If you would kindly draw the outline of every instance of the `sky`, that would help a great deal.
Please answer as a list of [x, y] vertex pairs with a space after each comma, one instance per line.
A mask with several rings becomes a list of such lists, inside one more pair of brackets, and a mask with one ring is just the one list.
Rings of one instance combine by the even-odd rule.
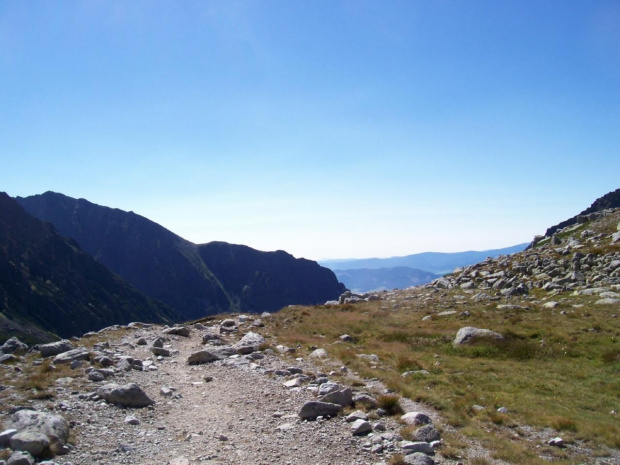
[[581, 212], [597, 198], [620, 187], [620, 2], [615, 0], [479, 1], [252, 0], [248, 1], [66, 0], [62, 2], [0, 0], [0, 189], [15, 197], [39, 194], [49, 190], [142, 215], [193, 242], [227, 241], [265, 250], [283, 250], [308, 259], [387, 257], [430, 251], [450, 252], [499, 248], [529, 241], [548, 227]]

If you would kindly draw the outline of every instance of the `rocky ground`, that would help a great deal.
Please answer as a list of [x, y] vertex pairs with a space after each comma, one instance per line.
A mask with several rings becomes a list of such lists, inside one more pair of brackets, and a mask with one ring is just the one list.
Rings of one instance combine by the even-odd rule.
[[[55, 458], [46, 456], [57, 464], [243, 464], [372, 464], [387, 463], [396, 453], [409, 453], [408, 463], [422, 463], [443, 462], [429, 443], [441, 437], [431, 424], [436, 414], [421, 406], [403, 399], [402, 404], [421, 415], [409, 415], [410, 421], [422, 427], [429, 420], [431, 435], [418, 443], [402, 440], [399, 434], [404, 422], [377, 409], [377, 398], [386, 391], [374, 380], [362, 381], [332, 361], [323, 359], [320, 349], [310, 361], [295, 357], [294, 349], [284, 347], [266, 348], [249, 321], [242, 316], [234, 320], [219, 321], [208, 328], [200, 324], [182, 329], [137, 324], [106, 329], [73, 342], [36, 348], [47, 354], [65, 351], [44, 360], [36, 350], [21, 356], [19, 348], [2, 367], [2, 422], [10, 434], [15, 411], [24, 408], [51, 413], [66, 419], [72, 429], [68, 442]], [[344, 408], [334, 406], [339, 412], [321, 416], [321, 403], [314, 414], [303, 414], [310, 401], [317, 401], [321, 393], [345, 392]], [[37, 390], [26, 392], [18, 387], [52, 361], [46, 373], [53, 383], [48, 395], [40, 396]], [[109, 390], [135, 383], [136, 392], [109, 397]], [[187, 362], [205, 353], [215, 354], [217, 360], [191, 365]], [[10, 440], [0, 439], [5, 447], [4, 454], [8, 459], [13, 445]], [[249, 333], [250, 344], [238, 343], [243, 333]], [[14, 453], [7, 463], [20, 463], [21, 455]], [[43, 464], [44, 452], [35, 457]]]
[[[259, 320], [239, 315], [233, 319], [214, 320], [176, 329], [140, 324], [108, 328], [79, 339], [30, 348], [14, 340], [0, 347], [0, 449], [0, 464], [18, 465], [36, 463], [79, 464], [344, 464], [431, 463], [458, 464], [459, 458], [442, 456], [441, 431], [448, 429], [435, 411], [401, 398], [406, 416], [386, 414], [383, 395], [389, 394], [378, 381], [360, 379], [318, 350], [310, 357], [300, 358], [295, 348], [267, 345], [259, 334], [265, 330]], [[501, 305], [542, 306], [551, 309], [572, 299], [591, 295], [597, 305], [617, 308], [620, 303], [620, 235], [616, 226], [620, 210], [599, 213], [591, 230], [580, 223], [511, 258], [492, 259], [463, 269], [421, 288], [359, 296], [344, 294], [340, 303], [375, 300], [421, 308], [446, 292], [447, 314], [458, 313], [460, 301], [487, 302], [501, 310]], [[40, 428], [50, 417], [37, 418], [37, 427], [19, 422], [25, 408], [53, 416], [62, 430]], [[469, 438], [464, 456], [489, 464], [488, 453]], [[414, 423], [418, 429], [416, 441], [404, 441], [400, 432], [406, 423]], [[548, 293], [542, 301], [530, 295], [535, 288]], [[442, 317], [441, 312], [423, 318]], [[63, 429], [63, 418], [67, 423], [67, 436]]]

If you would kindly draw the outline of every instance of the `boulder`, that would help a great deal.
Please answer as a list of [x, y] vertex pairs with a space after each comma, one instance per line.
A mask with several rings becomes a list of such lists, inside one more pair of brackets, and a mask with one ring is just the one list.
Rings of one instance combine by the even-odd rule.
[[10, 441], [11, 448], [16, 451], [24, 451], [29, 453], [35, 457], [39, 455], [50, 446], [50, 439], [43, 433], [33, 430], [26, 429], [17, 433], [18, 434], [13, 435]]
[[368, 420], [368, 416], [365, 412], [361, 411], [358, 410], [348, 415], [345, 419], [345, 421], [350, 423], [360, 419], [363, 420]]
[[351, 423], [351, 431], [353, 435], [364, 435], [369, 433], [373, 431], [372, 425], [367, 421], [362, 419], [358, 419]]
[[85, 360], [89, 358], [89, 350], [83, 347], [78, 347], [78, 348], [61, 353], [55, 356], [52, 364], [69, 364], [77, 360]]
[[434, 286], [440, 289], [451, 289], [453, 286], [449, 279], [443, 277], [435, 280], [431, 283]]
[[20, 432], [25, 431], [37, 432], [46, 436], [52, 444], [65, 445], [69, 436], [69, 424], [62, 416], [50, 413], [34, 411], [35, 410], [19, 410], [10, 417], [7, 426]]
[[343, 407], [349, 406], [353, 404], [353, 392], [349, 387], [344, 389], [329, 393], [323, 396], [319, 400], [322, 402], [337, 404]]
[[11, 455], [6, 463], [8, 465], [35, 465], [35, 460], [28, 452], [22, 451], [14, 451]]
[[189, 337], [190, 335], [190, 329], [189, 327], [181, 326], [173, 326], [175, 327], [168, 328], [162, 331], [163, 334], [172, 335], [176, 335], [184, 337]]
[[12, 337], [7, 340], [4, 344], [0, 346], [0, 353], [9, 354], [25, 354], [28, 350], [28, 346], [20, 341], [17, 337]]
[[356, 405], [361, 405], [369, 409], [373, 409], [377, 408], [379, 404], [377, 400], [369, 394], [361, 393], [354, 396], [353, 401]]
[[503, 340], [503, 336], [493, 331], [486, 329], [482, 329], [471, 327], [463, 327], [458, 331], [453, 343], [456, 346], [460, 345], [464, 345], [476, 342], [483, 340], [487, 340], [498, 341]]
[[64, 340], [54, 342], [46, 344], [40, 345], [39, 349], [43, 357], [55, 356], [62, 353], [75, 349], [75, 346], [68, 340], [64, 339]]
[[199, 364], [210, 363], [220, 359], [220, 357], [215, 354], [210, 350], [202, 350], [194, 352], [188, 357], [187, 363], [190, 365], [195, 365]]
[[413, 439], [416, 441], [423, 441], [429, 443], [435, 441], [439, 441], [441, 438], [440, 432], [433, 426], [429, 424], [421, 427], [416, 430], [413, 435]]
[[8, 429], [1, 432], [0, 435], [0, 448], [4, 448], [8, 446], [10, 444], [10, 440], [12, 436], [16, 434], [18, 432], [16, 429], [12, 428], [13, 429]]
[[298, 415], [301, 419], [315, 419], [320, 416], [336, 416], [342, 408], [341, 405], [324, 402], [313, 401], [309, 401], [304, 404], [301, 409]]
[[0, 364], [8, 364], [13, 363], [19, 361], [20, 358], [12, 354], [1, 354], [0, 352]]
[[435, 452], [428, 442], [420, 441], [413, 442], [409, 441], [404, 441], [400, 443], [401, 448], [405, 454], [409, 455], [417, 452], [432, 456]]
[[124, 385], [119, 385], [114, 383], [110, 383], [100, 387], [95, 393], [108, 402], [126, 407], [137, 408], [146, 407], [154, 404], [155, 403], [136, 383], [131, 383]]
[[341, 390], [341, 386], [339, 384], [329, 381], [328, 382], [320, 384], [318, 391], [318, 395], [321, 396], [327, 395], [327, 394]]
[[420, 412], [408, 412], [401, 416], [401, 420], [407, 424], [412, 425], [419, 425], [432, 424], [430, 417]]
[[261, 345], [265, 343], [265, 338], [259, 334], [253, 332], [249, 332], [244, 335], [240, 341], [233, 345], [233, 348], [240, 354], [249, 354], [253, 352], [258, 350]]
[[315, 350], [310, 354], [310, 358], [324, 359], [328, 357], [328, 354], [326, 350], [324, 349], [320, 349], [320, 348]]
[[156, 356], [170, 357], [171, 356], [171, 352], [169, 349], [157, 347], [151, 347], [151, 352]]

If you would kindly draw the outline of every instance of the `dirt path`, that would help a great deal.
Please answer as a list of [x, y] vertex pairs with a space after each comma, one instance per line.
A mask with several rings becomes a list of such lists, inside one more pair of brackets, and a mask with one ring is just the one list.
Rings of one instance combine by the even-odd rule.
[[[242, 356], [229, 361], [188, 367], [186, 360], [191, 352], [202, 348], [200, 331], [192, 331], [191, 337], [170, 336], [169, 346], [178, 353], [157, 363], [157, 371], [130, 371], [111, 380], [116, 383], [137, 382], [156, 403], [153, 407], [141, 409], [124, 409], [99, 401], [80, 400], [78, 394], [66, 401], [66, 415], [76, 426], [77, 448], [63, 459], [74, 464], [241, 464], [364, 464], [387, 463], [387, 456], [396, 450], [399, 425], [392, 419], [381, 419], [388, 431], [367, 436], [353, 436], [348, 423], [342, 417], [320, 421], [301, 421], [297, 415], [304, 402], [316, 399], [306, 388], [289, 389], [282, 384], [288, 378], [271, 375], [271, 371], [285, 368], [293, 363], [311, 377], [317, 374], [315, 367], [306, 362], [283, 359], [281, 355], [268, 355], [259, 360], [251, 361]], [[150, 342], [160, 333], [150, 330], [138, 330], [111, 345], [113, 349], [141, 360], [151, 359]], [[134, 346], [137, 337], [146, 337], [150, 346]], [[370, 448], [378, 443], [384, 445], [385, 453], [373, 453]], [[136, 425], [125, 424], [128, 415], [135, 416], [140, 423]], [[163, 396], [160, 392], [164, 386], [173, 390], [172, 397]]]

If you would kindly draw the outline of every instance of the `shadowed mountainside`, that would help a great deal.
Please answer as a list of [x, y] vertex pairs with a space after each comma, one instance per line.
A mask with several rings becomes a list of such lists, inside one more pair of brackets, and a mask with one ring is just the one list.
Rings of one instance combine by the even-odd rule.
[[223, 242], [213, 242], [199, 246], [200, 253], [206, 265], [218, 278], [225, 288], [239, 299], [239, 306], [249, 312], [259, 312], [266, 308], [279, 309], [291, 303], [307, 305], [336, 298], [346, 290], [345, 286], [338, 282], [334, 274], [328, 269], [319, 267], [316, 262], [304, 259], [296, 259], [291, 255], [281, 250], [273, 252], [262, 252], [243, 245], [230, 244]]
[[47, 331], [62, 337], [69, 337], [114, 324], [125, 324], [133, 321], [160, 322], [170, 322], [179, 318], [178, 314], [166, 305], [147, 298], [80, 249], [76, 243], [59, 235], [53, 227], [27, 214], [21, 206], [5, 193], [0, 193], [0, 339], [16, 335], [28, 340], [47, 340], [55, 338]]
[[234, 311], [260, 312], [277, 310], [289, 304], [317, 304], [338, 297], [344, 289], [332, 271], [307, 260], [297, 259], [283, 252], [262, 252], [243, 246], [234, 246], [220, 241], [199, 246], [180, 237], [161, 226], [135, 213], [96, 205], [83, 199], [74, 199], [58, 193], [46, 192], [45, 194], [16, 199], [30, 214], [53, 225], [62, 234], [75, 240], [86, 252], [148, 296], [158, 299], [174, 308], [188, 320], [211, 314]]

